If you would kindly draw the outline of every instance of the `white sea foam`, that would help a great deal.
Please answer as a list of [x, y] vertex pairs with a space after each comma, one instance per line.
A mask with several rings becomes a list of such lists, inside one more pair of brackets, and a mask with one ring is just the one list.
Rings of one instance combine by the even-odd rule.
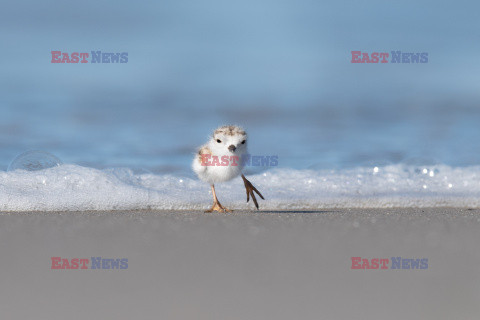
[[[266, 201], [260, 200], [261, 210], [340, 208], [432, 207], [439, 206], [480, 207], [480, 166], [455, 168], [442, 165], [419, 167], [403, 165], [392, 165], [384, 167], [359, 168], [336, 171], [324, 171], [277, 169], [248, 177], [266, 197]], [[101, 170], [73, 165], [61, 165], [61, 166], [38, 171], [17, 170], [10, 172], [0, 172], [0, 211], [61, 211], [155, 209], [206, 209], [212, 203], [208, 185], [195, 179], [171, 175], [159, 175], [148, 173], [135, 174], [131, 169], [119, 168]], [[252, 209], [254, 205], [246, 203], [246, 196], [242, 180], [238, 178], [233, 181], [217, 185], [217, 193], [222, 204], [235, 209]]]

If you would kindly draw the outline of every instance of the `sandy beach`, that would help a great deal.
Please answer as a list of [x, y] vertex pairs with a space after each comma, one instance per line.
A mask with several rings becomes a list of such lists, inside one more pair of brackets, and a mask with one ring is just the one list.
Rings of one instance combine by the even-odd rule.
[[[3, 319], [134, 319], [437, 319], [475, 319], [480, 313], [480, 251], [477, 247], [480, 242], [480, 210], [461, 208], [404, 208], [400, 209], [347, 209], [243, 212], [237, 211], [231, 214], [206, 214], [202, 212], [178, 211], [0, 213], [0, 241], [2, 290], [0, 290], [0, 308]], [[52, 256], [69, 259], [99, 257], [106, 259], [128, 259], [128, 269], [52, 270]], [[352, 270], [352, 257], [377, 258], [428, 259], [428, 268]]]

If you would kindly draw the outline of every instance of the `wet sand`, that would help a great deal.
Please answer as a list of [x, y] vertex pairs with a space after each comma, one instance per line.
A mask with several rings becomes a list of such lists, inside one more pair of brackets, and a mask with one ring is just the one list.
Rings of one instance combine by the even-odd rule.
[[[0, 292], [0, 315], [2, 319], [278, 319], [475, 319], [480, 317], [480, 210], [463, 208], [403, 208], [399, 209], [333, 209], [329, 210], [237, 212], [230, 214], [206, 214], [202, 212], [170, 211], [23, 213], [0, 213], [0, 276], [2, 285]], [[128, 269], [51, 270], [51, 257], [74, 258], [128, 258]], [[376, 258], [428, 259], [428, 269], [382, 269], [352, 270], [351, 257]]]

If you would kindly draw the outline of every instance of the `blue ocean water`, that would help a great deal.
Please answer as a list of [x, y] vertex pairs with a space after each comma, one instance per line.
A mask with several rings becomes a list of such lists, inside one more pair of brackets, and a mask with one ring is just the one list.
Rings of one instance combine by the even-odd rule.
[[[67, 163], [96, 168], [124, 167], [156, 173], [172, 173], [189, 176], [191, 155], [216, 126], [231, 123], [243, 125], [250, 135], [249, 146], [251, 154], [279, 156], [279, 168], [323, 170], [394, 164], [442, 164], [454, 167], [480, 165], [480, 94], [478, 4], [471, 2], [406, 1], [387, 3], [380, 1], [244, 1], [240, 3], [179, 1], [133, 3], [126, 1], [85, 1], [69, 4], [54, 0], [48, 7], [34, 0], [19, 2], [7, 0], [0, 13], [0, 39], [2, 46], [0, 65], [0, 168], [6, 169], [15, 156], [30, 149], [49, 151]], [[427, 64], [350, 64], [352, 50], [388, 52], [394, 50], [429, 53]], [[66, 52], [128, 52], [129, 61], [125, 64], [51, 64], [51, 50]], [[250, 168], [254, 173], [266, 169]]]

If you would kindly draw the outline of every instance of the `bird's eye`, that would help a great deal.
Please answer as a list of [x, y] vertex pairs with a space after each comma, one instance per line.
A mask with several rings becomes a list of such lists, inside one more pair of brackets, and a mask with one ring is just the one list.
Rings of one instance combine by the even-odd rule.
[[245, 144], [246, 140], [243, 140], [241, 143], [241, 144]]
[[219, 139], [215, 140], [218, 142], [216, 143], [220, 143], [223, 142]]

